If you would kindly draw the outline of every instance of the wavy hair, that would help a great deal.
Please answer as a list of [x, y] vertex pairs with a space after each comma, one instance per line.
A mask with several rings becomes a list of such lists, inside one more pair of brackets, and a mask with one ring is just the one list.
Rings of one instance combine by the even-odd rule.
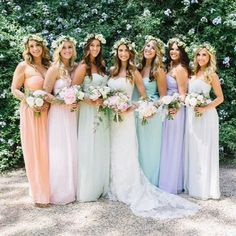
[[50, 65], [50, 56], [48, 48], [46, 46], [43, 41], [39, 41], [35, 39], [29, 37], [24, 44], [24, 48], [23, 55], [24, 60], [29, 64], [34, 67], [34, 59], [31, 53], [30, 54], [29, 41], [35, 41], [38, 45], [42, 47], [42, 63], [47, 69]]
[[130, 82], [132, 85], [134, 82], [134, 72], [136, 69], [136, 67], [134, 61], [135, 56], [135, 52], [134, 50], [130, 50], [128, 46], [125, 44], [120, 44], [118, 48], [117, 49], [116, 48], [117, 52], [114, 56], [114, 67], [111, 71], [111, 76], [114, 77], [118, 75], [121, 67], [121, 61], [118, 56], [118, 52], [119, 48], [121, 45], [125, 45], [127, 47], [129, 54], [129, 58], [126, 70], [126, 77]]
[[55, 49], [53, 56], [53, 64], [57, 66], [58, 66], [59, 70], [59, 74], [62, 75], [68, 75], [68, 71], [65, 67], [64, 63], [62, 62], [62, 58], [60, 54], [61, 51], [63, 47], [65, 42], [70, 42], [72, 46], [73, 52], [72, 56], [69, 61], [69, 65], [72, 67], [73, 67], [75, 62], [76, 56], [76, 50], [74, 42], [69, 40], [66, 40], [62, 41], [60, 45], [56, 48]]
[[139, 69], [142, 70], [144, 67], [146, 63], [146, 60], [144, 56], [144, 51], [146, 46], [151, 42], [153, 43], [155, 52], [156, 53], [154, 58], [152, 60], [151, 65], [150, 78], [150, 82], [153, 81], [158, 74], [158, 70], [161, 68], [164, 68], [164, 65], [162, 60], [163, 56], [159, 47], [158, 46], [157, 42], [155, 40], [151, 40], [147, 42], [146, 42], [144, 46], [141, 51], [141, 64]]
[[207, 52], [210, 58], [206, 68], [204, 72], [204, 79], [207, 83], [211, 83], [212, 79], [211, 80], [211, 75], [216, 72], [217, 69], [216, 64], [216, 57], [214, 53], [209, 50], [205, 47], [199, 47], [194, 54], [194, 69], [193, 71], [195, 76], [200, 69], [199, 63], [198, 65], [197, 60], [197, 56], [199, 52], [203, 49], [205, 49]]
[[179, 53], [180, 57], [180, 64], [187, 70], [188, 74], [188, 76], [191, 75], [191, 71], [189, 66], [190, 60], [186, 51], [185, 50], [184, 46], [181, 45], [181, 46], [177, 44], [177, 43], [173, 41], [174, 42], [172, 42], [168, 44], [167, 55], [167, 65], [169, 69], [170, 67], [171, 61], [172, 61], [170, 57], [170, 52], [174, 43], [176, 43], [177, 46], [179, 50], [180, 54]]
[[95, 64], [98, 70], [98, 73], [101, 74], [106, 74], [106, 71], [105, 62], [103, 58], [102, 45], [100, 40], [94, 37], [89, 39], [88, 40], [85, 45], [83, 49], [83, 54], [82, 63], [85, 63], [86, 65], [86, 75], [88, 75], [92, 80], [92, 69], [90, 57], [90, 47], [91, 43], [95, 40], [98, 40], [100, 43], [101, 48], [99, 53], [95, 59]]

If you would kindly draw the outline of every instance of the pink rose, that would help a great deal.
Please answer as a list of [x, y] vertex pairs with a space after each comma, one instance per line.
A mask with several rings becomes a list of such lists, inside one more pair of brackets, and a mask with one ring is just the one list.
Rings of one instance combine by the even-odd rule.
[[66, 89], [66, 90], [64, 94], [64, 98], [65, 104], [69, 105], [75, 103], [76, 101], [76, 96], [75, 92], [73, 88], [70, 88]]

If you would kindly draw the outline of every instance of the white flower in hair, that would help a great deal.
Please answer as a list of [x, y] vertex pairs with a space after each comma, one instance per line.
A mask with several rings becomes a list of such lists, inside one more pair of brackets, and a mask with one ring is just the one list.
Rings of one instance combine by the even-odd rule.
[[61, 36], [52, 42], [51, 47], [55, 49], [59, 47], [60, 45], [66, 41], [70, 41], [71, 42], [75, 45], [77, 44], [77, 42], [73, 37], [67, 36], [61, 35], [63, 36]]
[[94, 39], [93, 38], [98, 40], [103, 44], [107, 43], [106, 42], [106, 41], [103, 35], [101, 34], [87, 34], [87, 35], [84, 40], [84, 41], [79, 44], [80, 47], [84, 47], [90, 39]]
[[116, 41], [112, 48], [112, 50], [111, 54], [115, 55], [117, 54], [117, 50], [120, 45], [126, 45], [129, 49], [130, 51], [134, 51], [135, 53], [135, 43], [130, 41], [131, 40], [129, 40], [125, 38], [121, 38], [120, 40]]

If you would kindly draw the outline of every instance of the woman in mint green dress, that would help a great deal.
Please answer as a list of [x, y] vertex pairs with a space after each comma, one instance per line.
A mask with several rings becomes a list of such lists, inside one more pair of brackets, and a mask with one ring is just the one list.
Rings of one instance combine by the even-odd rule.
[[[141, 120], [137, 117], [137, 133], [139, 145], [139, 161], [144, 173], [151, 183], [156, 186], [158, 185], [159, 177], [160, 153], [161, 146], [162, 128], [162, 121], [161, 112], [158, 108], [158, 112], [152, 117], [148, 120], [148, 124], [144, 125], [141, 124]], [[162, 62], [162, 58], [164, 53], [164, 43], [159, 39], [148, 35], [142, 53], [141, 72], [146, 91], [148, 96], [150, 100], [157, 101], [161, 97], [166, 95], [166, 84], [164, 67]]]
[[78, 153], [78, 165], [77, 188], [77, 200], [81, 202], [95, 201], [101, 196], [106, 194], [109, 184], [110, 150], [110, 146], [109, 142], [110, 138], [108, 118], [104, 114], [101, 121], [98, 126], [98, 107], [102, 104], [102, 100], [100, 99], [93, 101], [89, 99], [88, 92], [90, 86], [105, 86], [107, 82], [107, 77], [105, 74], [105, 65], [102, 56], [102, 48], [101, 44], [105, 43], [105, 40], [101, 34], [89, 34], [85, 39], [84, 52], [84, 56], [77, 68], [74, 75], [73, 84], [81, 85], [85, 93], [85, 100], [81, 102], [78, 117], [78, 143], [77, 147]]

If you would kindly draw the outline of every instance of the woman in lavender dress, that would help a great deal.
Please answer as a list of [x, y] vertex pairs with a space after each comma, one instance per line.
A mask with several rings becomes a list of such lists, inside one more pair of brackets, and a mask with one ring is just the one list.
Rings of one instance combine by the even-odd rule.
[[[185, 112], [185, 108], [183, 107], [176, 111], [170, 111], [175, 114], [175, 118], [172, 120], [165, 119], [163, 126], [162, 146], [161, 151], [160, 178], [159, 176], [159, 188], [160, 188], [170, 193], [176, 194], [183, 191], [183, 175], [184, 171], [183, 167], [184, 157], [184, 152]], [[178, 93], [184, 97], [187, 91], [187, 84], [190, 71], [188, 67], [189, 59], [184, 49], [185, 48], [185, 44], [177, 38], [171, 38], [168, 43], [168, 49], [169, 63], [168, 67], [169, 71], [166, 78], [167, 82], [167, 94], [171, 95], [174, 93]]]

